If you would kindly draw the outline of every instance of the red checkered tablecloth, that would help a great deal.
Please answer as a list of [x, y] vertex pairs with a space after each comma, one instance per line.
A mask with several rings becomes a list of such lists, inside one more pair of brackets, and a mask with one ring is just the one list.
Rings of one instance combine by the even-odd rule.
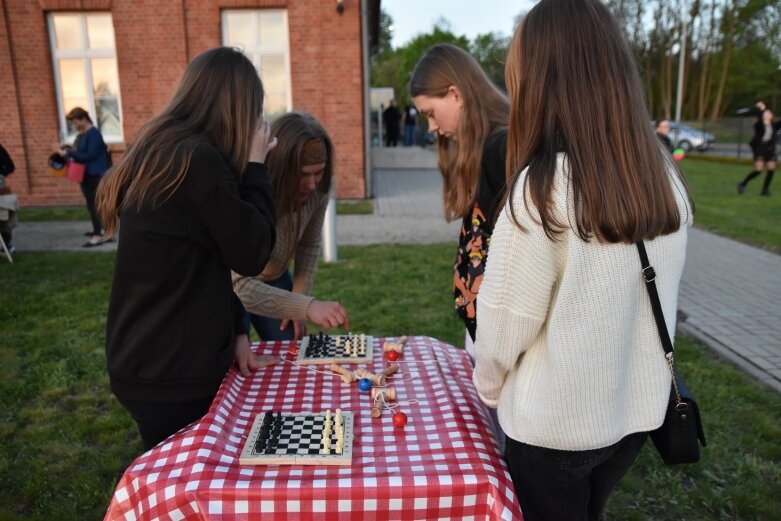
[[[287, 362], [259, 370], [246, 379], [233, 368], [224, 380], [207, 415], [136, 459], [126, 470], [115, 491], [105, 520], [139, 520], [332, 519], [336, 518], [406, 520], [439, 519], [522, 519], [513, 486], [495, 440], [488, 411], [481, 403], [471, 382], [472, 365], [463, 351], [429, 337], [411, 337], [400, 358], [401, 372], [388, 380], [388, 385], [397, 388], [399, 409], [409, 416], [405, 428], [395, 428], [388, 409], [378, 419], [370, 416], [372, 401], [368, 392], [360, 392], [356, 383], [348, 385], [324, 366], [294, 366], [294, 355], [285, 354]], [[240, 466], [239, 457], [256, 414], [270, 410], [288, 412], [336, 410], [337, 406], [355, 415], [352, 466], [287, 465], [283, 466]], [[296, 348], [292, 342], [260, 343], [258, 352], [283, 354]], [[381, 346], [385, 338], [375, 339], [374, 362], [366, 368], [377, 374], [386, 366]]]

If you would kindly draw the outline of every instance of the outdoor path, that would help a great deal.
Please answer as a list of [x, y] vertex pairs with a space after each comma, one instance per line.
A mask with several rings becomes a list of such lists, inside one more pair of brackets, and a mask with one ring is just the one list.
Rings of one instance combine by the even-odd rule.
[[[774, 390], [781, 392], [781, 256], [694, 228], [689, 235], [686, 264], [680, 287], [679, 308], [684, 319], [677, 324], [681, 330], [703, 341], [719, 354]], [[435, 153], [431, 150], [398, 148], [394, 149], [373, 149], [373, 175], [374, 215], [337, 216], [337, 240], [339, 245], [358, 245], [395, 243], [418, 244], [455, 242], [458, 232], [459, 222], [447, 223], [443, 217], [441, 178], [437, 170]], [[90, 228], [88, 222], [22, 223], [15, 231], [15, 240], [18, 251], [108, 251], [116, 248], [116, 242], [85, 250], [81, 246], [87, 239], [81, 234]]]

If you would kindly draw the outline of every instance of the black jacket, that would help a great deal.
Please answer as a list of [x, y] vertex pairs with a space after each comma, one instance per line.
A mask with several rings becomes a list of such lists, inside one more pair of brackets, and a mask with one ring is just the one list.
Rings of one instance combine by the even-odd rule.
[[121, 216], [121, 229], [107, 323], [107, 361], [112, 390], [118, 395], [130, 399], [153, 401], [179, 401], [202, 398], [214, 394], [234, 358], [232, 347], [235, 335], [245, 332], [242, 321], [243, 309], [233, 292], [230, 270], [249, 276], [260, 274], [274, 246], [276, 222], [272, 190], [263, 165], [250, 163], [240, 186], [227, 163], [213, 147], [204, 144], [195, 153], [182, 183], [169, 199], [156, 207], [146, 203], [140, 210], [135, 208], [123, 209]]
[[0, 175], [7, 176], [11, 174], [15, 170], [15, 166], [10, 156], [4, 147], [0, 146]]

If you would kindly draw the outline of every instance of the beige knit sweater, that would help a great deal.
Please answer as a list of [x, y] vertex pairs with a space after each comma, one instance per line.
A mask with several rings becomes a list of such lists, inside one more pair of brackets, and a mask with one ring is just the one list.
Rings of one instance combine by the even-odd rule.
[[[328, 195], [315, 190], [298, 214], [288, 214], [278, 218], [276, 242], [270, 259], [261, 274], [256, 277], [245, 277], [232, 272], [234, 291], [247, 311], [259, 315], [272, 318], [302, 320], [307, 318], [307, 309], [313, 297], [309, 296], [315, 273], [322, 239], [321, 233], [324, 217], [328, 202]], [[293, 292], [269, 286], [265, 281], [273, 280], [281, 276], [287, 268], [294, 259]], [[300, 218], [297, 234], [290, 231], [296, 229], [294, 222]]]
[[[554, 242], [546, 237], [541, 227], [525, 209], [522, 190], [525, 173], [521, 175], [514, 200], [515, 214], [528, 233], [522, 232], [508, 219], [508, 207], [502, 209], [493, 233], [485, 276], [478, 299], [476, 357], [473, 381], [484, 403], [498, 408], [499, 421], [505, 433], [513, 439], [531, 445], [562, 450], [589, 450], [611, 445], [630, 433], [650, 431], [661, 425], [670, 390], [671, 380], [643, 279], [636, 245], [583, 242], [570, 227]], [[645, 242], [649, 257], [656, 271], [658, 291], [671, 338], [675, 330], [678, 287], [685, 258], [687, 230], [693, 219], [679, 180], [672, 180], [684, 224], [676, 233]], [[559, 155], [554, 201], [559, 221], [574, 223], [572, 193], [567, 191], [565, 156]]]

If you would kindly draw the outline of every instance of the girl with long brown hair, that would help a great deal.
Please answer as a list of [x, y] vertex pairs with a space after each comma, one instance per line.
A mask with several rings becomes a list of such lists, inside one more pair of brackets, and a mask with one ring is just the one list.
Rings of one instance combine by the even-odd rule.
[[174, 96], [166, 108], [142, 128], [124, 156], [101, 184], [96, 201], [108, 235], [121, 228], [107, 322], [107, 363], [112, 391], [137, 422], [145, 450], [206, 413], [224, 376], [234, 359], [243, 374], [276, 360], [253, 355], [243, 323], [244, 310], [232, 290], [230, 271], [254, 276], [262, 270], [274, 245], [276, 223], [271, 189], [263, 161], [275, 143], [262, 116], [263, 86], [252, 63], [238, 49], [216, 48], [198, 55], [188, 66]]
[[506, 71], [510, 108], [508, 136], [508, 199], [497, 220], [479, 303], [474, 383], [484, 403], [498, 408], [499, 421], [507, 437], [505, 454], [526, 521], [598, 520], [612, 489], [633, 463], [649, 432], [661, 426], [670, 394], [671, 379], [643, 279], [636, 242], [643, 240], [657, 275], [656, 283], [670, 334], [674, 333], [678, 287], [684, 263], [687, 233], [692, 211], [685, 183], [650, 127], [638, 71], [618, 24], [599, 0], [542, 0], [521, 20], [510, 45]]
[[445, 216], [448, 220], [461, 219], [462, 223], [453, 277], [456, 312], [465, 322], [467, 332], [465, 339], [467, 351], [473, 355], [472, 345], [476, 335], [476, 302], [482, 278], [496, 211], [503, 196], [505, 181], [506, 125], [508, 110], [507, 99], [490, 80], [474, 58], [458, 47], [448, 44], [438, 44], [426, 51], [413, 70], [408, 90], [419, 112], [427, 118], [430, 130], [438, 133], [438, 162], [443, 181]]
[[[234, 291], [250, 315], [250, 320], [262, 340], [282, 340], [301, 339], [306, 333], [307, 320], [327, 329], [344, 325], [349, 328], [348, 313], [338, 302], [314, 300], [309, 294], [313, 282], [322, 241], [322, 227], [327, 206], [333, 173], [334, 148], [328, 133], [314, 117], [304, 112], [290, 112], [276, 119], [270, 127], [279, 144], [268, 154], [269, 178], [273, 187], [277, 219], [277, 241], [269, 261], [257, 278], [233, 273]], [[291, 277], [288, 265], [294, 260], [295, 275]]]

